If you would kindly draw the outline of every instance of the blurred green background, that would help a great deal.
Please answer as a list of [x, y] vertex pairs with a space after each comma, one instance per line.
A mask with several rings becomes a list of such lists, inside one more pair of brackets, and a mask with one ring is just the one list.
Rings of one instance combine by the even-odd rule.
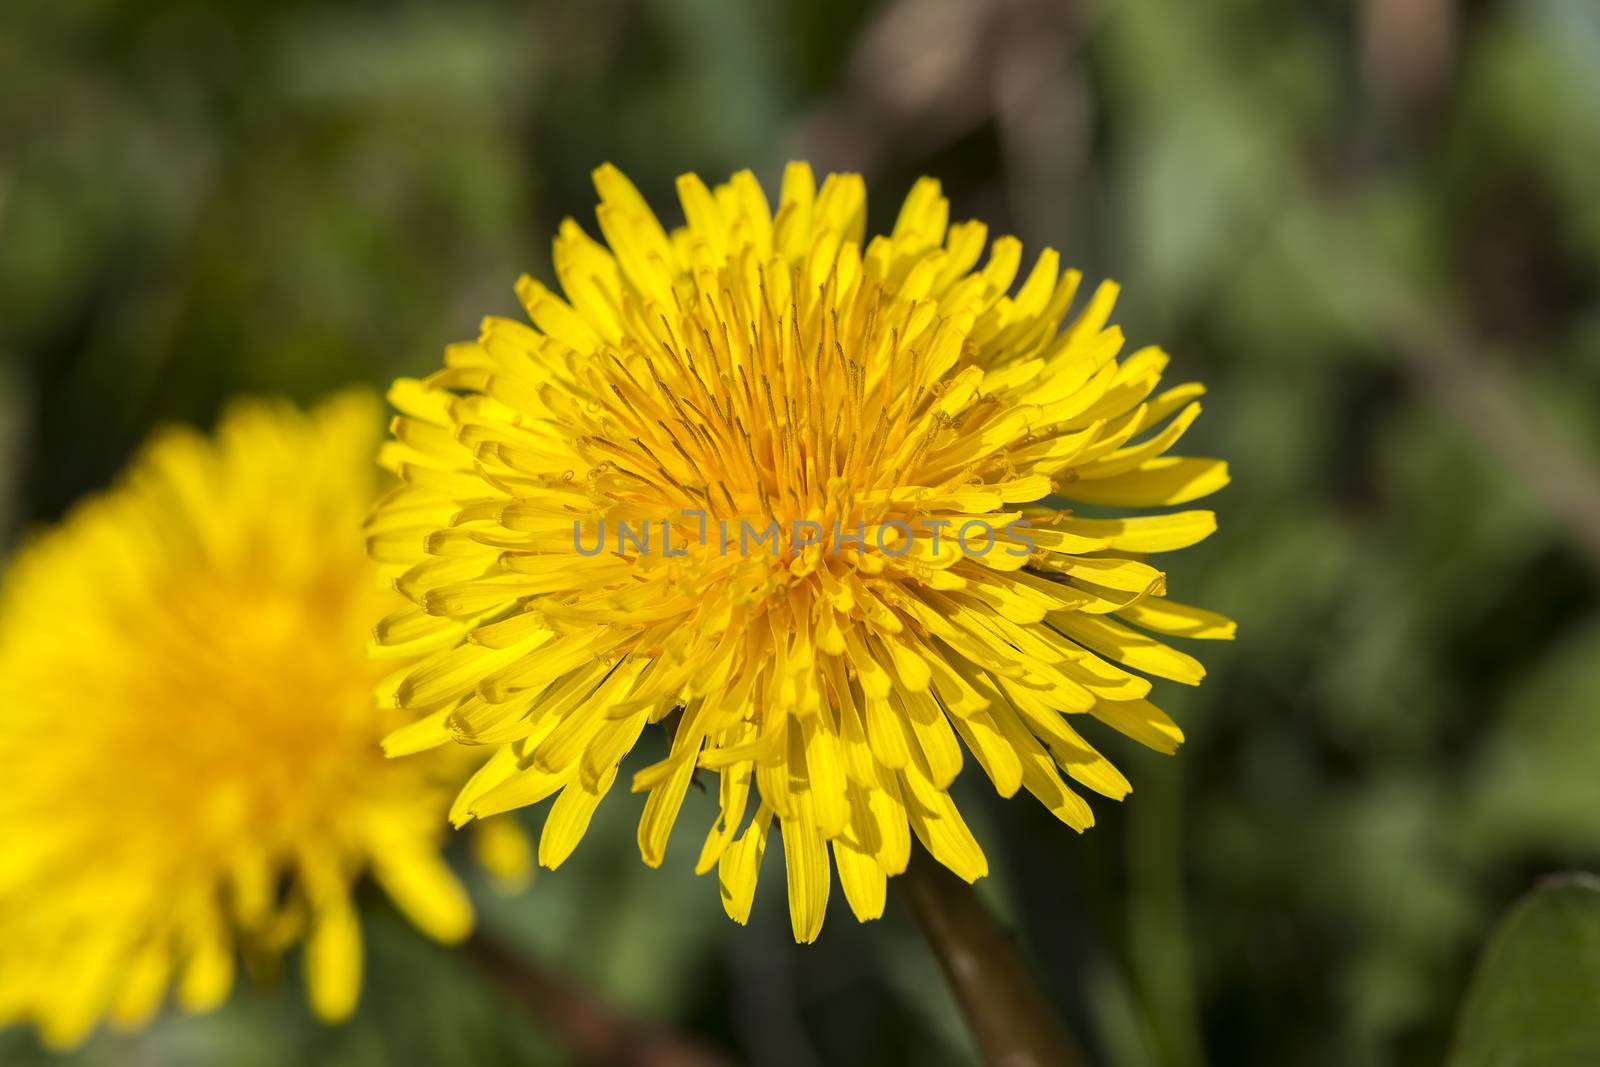
[[[1190, 736], [1176, 760], [1097, 734], [1136, 786], [1080, 839], [1031, 802], [1002, 803], [968, 773], [959, 785], [996, 870], [984, 893], [1015, 924], [1065, 1017], [1106, 1066], [1436, 1064], [1490, 922], [1542, 872], [1600, 864], [1600, 171], [1600, 6], [1592, 0], [1220, 0], [587, 1], [581, 4], [10, 0], [0, 11], [0, 537], [7, 541], [108, 481], [150, 427], [174, 419], [206, 424], [235, 391], [273, 391], [308, 399], [343, 384], [427, 371], [487, 313], [519, 315], [510, 284], [523, 269], [549, 278], [549, 237], [565, 214], [591, 221], [590, 167], [613, 160], [671, 217], [673, 176], [751, 167], [771, 190], [786, 158], [867, 174], [878, 229], [919, 173], [941, 177], [958, 217], [978, 216], [1125, 288], [1118, 316], [1133, 344], [1160, 343], [1176, 356], [1170, 373], [1212, 388], [1192, 448], [1232, 460], [1220, 535], [1174, 560], [1174, 593], [1240, 619], [1240, 641], [1205, 651], [1211, 678], [1164, 701]], [[640, 1014], [687, 1028], [763, 1067], [972, 1062], [955, 1007], [903, 910], [858, 928], [839, 899], [817, 946], [791, 944], [777, 857], [770, 857], [749, 930], [723, 920], [714, 884], [688, 871], [712, 805], [693, 796], [663, 871], [638, 864], [631, 832], [639, 801], [618, 791], [573, 861], [518, 900], [478, 893], [488, 926]], [[358, 1019], [334, 1031], [310, 1023], [294, 975], [203, 1020], [170, 1020], [134, 1040], [99, 1037], [75, 1058], [82, 1064], [561, 1064], [560, 1049], [450, 952], [428, 945], [373, 898], [367, 989]], [[27, 1033], [0, 1033], [0, 1063], [46, 1063]]]

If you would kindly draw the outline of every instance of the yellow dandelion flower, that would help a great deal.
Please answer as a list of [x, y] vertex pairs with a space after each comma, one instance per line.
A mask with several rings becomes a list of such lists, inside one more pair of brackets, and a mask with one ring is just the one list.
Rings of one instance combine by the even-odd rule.
[[1067, 505], [1117, 509], [1181, 506], [1227, 483], [1223, 462], [1166, 454], [1198, 415], [1199, 384], [1157, 390], [1168, 356], [1150, 347], [1121, 358], [1122, 332], [1108, 323], [1116, 288], [1105, 282], [1069, 317], [1080, 278], [1047, 249], [1016, 288], [1022, 248], [1011, 236], [988, 243], [981, 222], [948, 225], [948, 202], [929, 178], [914, 186], [891, 233], [865, 241], [865, 186], [857, 175], [832, 175], [817, 188], [808, 166], [789, 166], [775, 214], [749, 172], [711, 190], [692, 174], [677, 181], [687, 225], [669, 233], [623, 175], [608, 165], [595, 172], [603, 246], [568, 219], [553, 246], [563, 297], [524, 276], [517, 291], [534, 325], [488, 318], [478, 341], [449, 348], [445, 368], [425, 381], [398, 381], [388, 462], [404, 480], [371, 519], [371, 552], [405, 571], [396, 584], [413, 602], [380, 624], [380, 644], [436, 647], [397, 689], [400, 704], [422, 716], [388, 743], [399, 754], [454, 739], [500, 747], [455, 801], [456, 822], [555, 797], [538, 848], [550, 867], [568, 856], [646, 725], [672, 717], [670, 754], [632, 779], [647, 796], [638, 834], [644, 861], [657, 865], [696, 769], [718, 774], [720, 811], [700, 853], [699, 872], [717, 868], [726, 912], [745, 922], [772, 822], [781, 832], [794, 933], [803, 942], [819, 933], [834, 867], [858, 919], [881, 914], [887, 878], [905, 869], [913, 835], [941, 862], [968, 881], [986, 874], [986, 859], [948, 792], [969, 753], [1005, 797], [1025, 788], [1075, 830], [1092, 824], [1091, 808], [1062, 778], [1117, 799], [1130, 785], [1069, 721], [1085, 714], [1164, 752], [1182, 740], [1177, 726], [1149, 700], [1149, 675], [1197, 684], [1203, 668], [1163, 637], [1230, 638], [1227, 619], [1167, 598], [1164, 575], [1146, 557], [1195, 544], [1215, 529], [1211, 511], [1085, 517]]
[[286, 406], [250, 402], [230, 411], [214, 442], [190, 431], [169, 431], [148, 445], [119, 486], [89, 501], [20, 551], [0, 592], [0, 1004], [0, 1022], [32, 1021], [54, 1046], [72, 1046], [103, 1019], [129, 1029], [144, 1023], [173, 985], [180, 1005], [196, 1012], [217, 1005], [230, 990], [236, 955], [263, 960], [303, 936], [312, 1007], [329, 1021], [351, 1012], [360, 982], [361, 947], [351, 883], [369, 870], [420, 929], [446, 942], [464, 937], [473, 921], [467, 897], [438, 854], [449, 797], [471, 770], [456, 757], [400, 763], [384, 759], [379, 741], [404, 715], [372, 697], [379, 670], [366, 654], [372, 615], [398, 599], [362, 551], [360, 523], [381, 489], [372, 459], [380, 424], [377, 398], [351, 394], [306, 415]]

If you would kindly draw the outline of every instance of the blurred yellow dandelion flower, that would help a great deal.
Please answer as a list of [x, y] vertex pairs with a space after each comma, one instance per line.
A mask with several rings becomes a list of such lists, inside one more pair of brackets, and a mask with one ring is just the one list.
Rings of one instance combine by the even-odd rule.
[[1022, 251], [1010, 236], [988, 244], [982, 223], [948, 224], [948, 203], [932, 179], [914, 186], [890, 235], [865, 240], [865, 186], [857, 175], [831, 175], [818, 190], [808, 166], [787, 169], [776, 214], [749, 172], [711, 190], [692, 174], [677, 181], [687, 225], [668, 233], [624, 175], [608, 165], [595, 172], [603, 246], [568, 219], [553, 246], [563, 297], [524, 276], [517, 291], [535, 326], [488, 318], [478, 341], [448, 348], [445, 368], [425, 381], [398, 381], [388, 463], [404, 480], [369, 522], [371, 552], [404, 571], [397, 584], [413, 603], [382, 621], [378, 641], [401, 653], [435, 648], [397, 689], [399, 703], [421, 717], [386, 743], [397, 754], [455, 740], [500, 746], [455, 802], [456, 822], [555, 797], [538, 850], [548, 867], [569, 855], [646, 724], [672, 718], [670, 754], [632, 779], [648, 795], [637, 835], [645, 862], [657, 865], [696, 768], [718, 774], [720, 808], [697, 869], [718, 868], [726, 912], [745, 922], [771, 824], [781, 831], [794, 933], [802, 941], [818, 935], [835, 865], [848, 903], [862, 921], [882, 913], [887, 878], [904, 870], [914, 834], [937, 859], [968, 881], [986, 874], [988, 863], [948, 792], [969, 752], [1005, 797], [1025, 788], [1075, 830], [1092, 824], [1091, 809], [1062, 778], [1117, 799], [1130, 785], [1068, 722], [1084, 714], [1169, 753], [1183, 735], [1148, 698], [1148, 674], [1194, 685], [1204, 670], [1163, 637], [1231, 638], [1230, 621], [1167, 598], [1164, 575], [1146, 557], [1195, 544], [1215, 529], [1209, 510], [1087, 518], [1055, 504], [1121, 509], [1183, 505], [1227, 483], [1222, 461], [1166, 455], [1199, 413], [1196, 383], [1156, 391], [1168, 356], [1151, 347], [1121, 358], [1122, 332], [1107, 324], [1116, 289], [1106, 282], [1069, 318], [1080, 278], [1047, 249], [1013, 293]]
[[[148, 445], [119, 486], [89, 501], [20, 551], [0, 595], [0, 1018], [34, 1022], [53, 1045], [73, 1045], [103, 1019], [129, 1029], [147, 1020], [172, 985], [186, 1010], [208, 1010], [230, 991], [236, 955], [265, 959], [303, 936], [312, 1007], [330, 1021], [352, 1011], [360, 983], [361, 949], [351, 883], [369, 870], [419, 928], [446, 942], [464, 937], [473, 921], [468, 899], [439, 854], [448, 799], [471, 769], [458, 758], [386, 761], [378, 742], [404, 715], [372, 697], [379, 670], [366, 655], [371, 619], [397, 598], [362, 551], [359, 525], [381, 488], [372, 459], [380, 424], [377, 398], [352, 393], [308, 415], [271, 403], [244, 403], [228, 413], [214, 442], [190, 431], [168, 431]], [[503, 831], [494, 851], [516, 863]]]

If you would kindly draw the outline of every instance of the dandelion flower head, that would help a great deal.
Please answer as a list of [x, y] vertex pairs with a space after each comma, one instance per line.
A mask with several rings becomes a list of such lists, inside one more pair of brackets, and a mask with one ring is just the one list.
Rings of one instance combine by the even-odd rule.
[[793, 931], [805, 942], [819, 933], [835, 868], [850, 909], [863, 921], [882, 913], [887, 878], [905, 869], [913, 839], [968, 881], [987, 873], [987, 859], [948, 791], [970, 758], [1005, 797], [1024, 789], [1075, 830], [1094, 820], [1078, 788], [1120, 799], [1130, 785], [1077, 729], [1088, 718], [1168, 752], [1183, 735], [1149, 698], [1152, 677], [1198, 684], [1202, 666], [1166, 639], [1231, 637], [1227, 619], [1168, 598], [1164, 574], [1149, 557], [1195, 544], [1216, 528], [1211, 511], [1177, 508], [1226, 484], [1222, 461], [1168, 455], [1199, 412], [1197, 383], [1160, 388], [1168, 357], [1155, 347], [1124, 354], [1109, 282], [1078, 300], [1080, 276], [1046, 249], [1018, 285], [1021, 245], [972, 221], [954, 225], [937, 181], [916, 183], [889, 234], [866, 240], [866, 187], [857, 175], [831, 175], [818, 187], [806, 165], [786, 170], [776, 211], [747, 171], [712, 189], [691, 173], [677, 181], [685, 225], [669, 231], [615, 167], [597, 170], [599, 242], [569, 219], [553, 243], [560, 294], [525, 276], [516, 288], [532, 324], [490, 317], [476, 342], [449, 347], [442, 371], [393, 387], [397, 416], [385, 458], [403, 481], [372, 516], [368, 544], [412, 602], [379, 625], [379, 644], [425, 655], [396, 693], [418, 720], [389, 739], [392, 753], [413, 752], [454, 740], [498, 748], [455, 801], [457, 822], [552, 798], [538, 854], [551, 867], [571, 853], [631, 749], [654, 722], [670, 728], [667, 756], [632, 775], [632, 790], [646, 793], [637, 839], [645, 862], [658, 865], [692, 780], [712, 782], [719, 810], [699, 852], [698, 871], [717, 870], [725, 910], [745, 922], [771, 828], [780, 831]]
[[0, 1019], [33, 1022], [50, 1044], [70, 1047], [103, 1020], [134, 1029], [155, 1012], [170, 988], [188, 1011], [210, 1009], [228, 995], [237, 959], [264, 961], [303, 939], [310, 999], [318, 1014], [333, 1021], [352, 1011], [360, 980], [362, 942], [351, 892], [358, 875], [373, 872], [399, 907], [424, 931], [447, 942], [464, 936], [473, 920], [468, 899], [440, 856], [445, 809], [470, 767], [455, 757], [400, 762], [384, 759], [379, 741], [404, 715], [372, 695], [382, 669], [367, 656], [371, 617], [398, 599], [362, 551], [359, 525], [381, 489], [372, 457], [381, 423], [376, 397], [351, 393], [307, 415], [284, 404], [248, 401], [226, 415], [214, 440], [184, 429], [165, 432], [146, 447], [121, 482], [24, 546], [0, 590]]

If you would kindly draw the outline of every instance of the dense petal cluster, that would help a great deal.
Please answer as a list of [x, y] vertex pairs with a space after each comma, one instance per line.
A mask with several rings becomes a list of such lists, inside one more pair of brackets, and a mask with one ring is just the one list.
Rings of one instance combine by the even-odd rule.
[[[308, 416], [282, 404], [248, 403], [231, 410], [214, 442], [189, 431], [169, 431], [147, 446], [119, 486], [91, 500], [21, 550], [0, 591], [0, 1020], [32, 1021], [51, 1044], [72, 1045], [104, 1018], [126, 1028], [143, 1023], [173, 986], [182, 1007], [206, 1010], [228, 994], [237, 957], [263, 959], [304, 938], [312, 1006], [325, 1018], [338, 1019], [353, 1008], [360, 980], [360, 933], [350, 893], [356, 876], [370, 870], [419, 927], [444, 941], [463, 937], [473, 920], [468, 900], [439, 855], [449, 797], [473, 769], [460, 753], [411, 762], [385, 760], [379, 742], [405, 716], [372, 697], [379, 670], [366, 654], [371, 618], [399, 600], [361, 549], [359, 526], [381, 487], [371, 459], [381, 422], [375, 396], [341, 397]], [[497, 845], [514, 864], [515, 840]]]
[[1197, 684], [1203, 668], [1162, 637], [1230, 638], [1228, 620], [1167, 598], [1164, 575], [1146, 557], [1195, 544], [1215, 529], [1213, 513], [1196, 509], [1110, 518], [1105, 510], [1183, 505], [1227, 483], [1222, 461], [1167, 455], [1198, 414], [1199, 384], [1157, 390], [1168, 357], [1151, 347], [1121, 358], [1122, 332], [1107, 324], [1116, 288], [1104, 283], [1069, 317], [1080, 279], [1046, 249], [1019, 285], [1020, 243], [973, 222], [948, 226], [948, 203], [932, 179], [914, 186], [890, 235], [865, 240], [865, 187], [859, 176], [833, 175], [821, 184], [799, 163], [786, 170], [776, 213], [749, 172], [713, 190], [692, 174], [677, 182], [687, 225], [669, 232], [614, 167], [596, 171], [602, 245], [569, 219], [553, 245], [561, 296], [525, 276], [517, 290], [534, 326], [493, 317], [427, 381], [399, 381], [388, 462], [404, 481], [371, 518], [369, 546], [412, 603], [379, 624], [378, 643], [423, 659], [396, 694], [420, 719], [387, 742], [399, 754], [454, 740], [500, 747], [455, 801], [457, 822], [553, 797], [539, 852], [550, 867], [567, 857], [648, 724], [671, 725], [670, 754], [632, 777], [647, 796], [637, 836], [646, 863], [657, 865], [696, 771], [717, 774], [720, 811], [700, 853], [699, 871], [718, 870], [727, 913], [745, 921], [771, 826], [781, 831], [795, 935], [810, 941], [822, 925], [833, 867], [858, 918], [880, 915], [887, 878], [905, 869], [913, 835], [941, 862], [969, 881], [986, 874], [987, 861], [948, 792], [969, 753], [1003, 796], [1025, 789], [1076, 830], [1092, 824], [1090, 807], [1065, 781], [1120, 799], [1130, 786], [1069, 722], [1084, 714], [1166, 752], [1182, 734], [1148, 698], [1151, 675]]

